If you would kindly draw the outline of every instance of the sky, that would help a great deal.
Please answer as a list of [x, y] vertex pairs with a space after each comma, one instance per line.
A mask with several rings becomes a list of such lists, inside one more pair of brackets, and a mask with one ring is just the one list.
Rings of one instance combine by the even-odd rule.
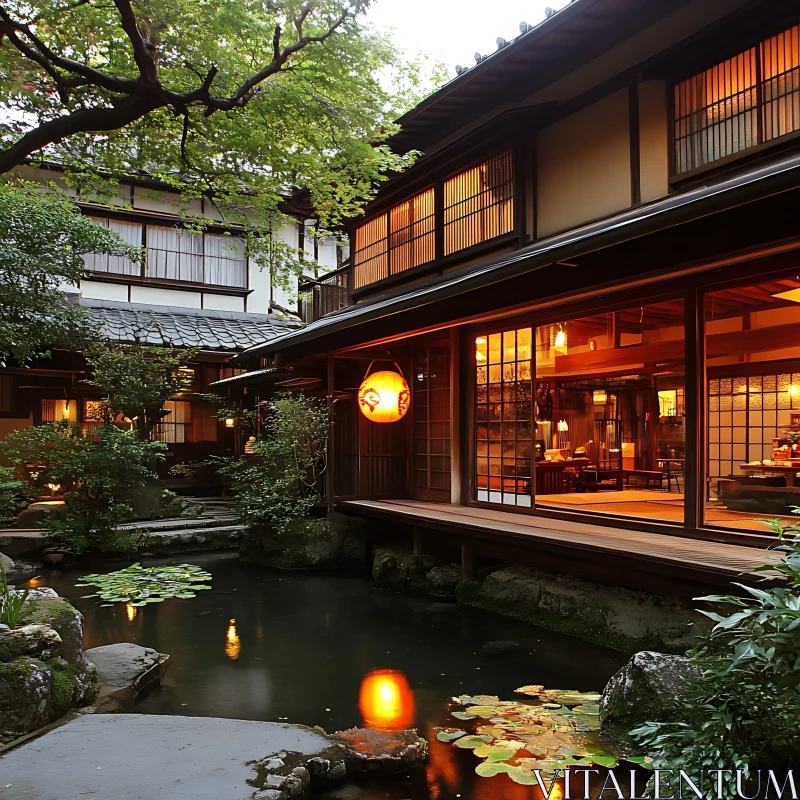
[[376, 0], [366, 15], [378, 28], [393, 28], [396, 43], [411, 53], [420, 51], [443, 62], [450, 77], [455, 77], [455, 65], [473, 66], [475, 51], [488, 55], [497, 49], [496, 39], [500, 37], [510, 40], [520, 34], [519, 25], [522, 20], [533, 26], [544, 19], [547, 5], [557, 10], [567, 4], [566, 0], [472, 0]]

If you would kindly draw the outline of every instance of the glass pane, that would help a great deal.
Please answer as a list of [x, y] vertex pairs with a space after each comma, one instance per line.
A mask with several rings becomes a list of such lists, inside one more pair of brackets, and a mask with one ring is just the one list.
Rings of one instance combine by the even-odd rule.
[[790, 511], [800, 503], [800, 371], [797, 365], [800, 324], [800, 281], [796, 276], [708, 293], [704, 303], [708, 410], [707, 430], [709, 443], [706, 465], [705, 525], [761, 533], [769, 532], [761, 520], [781, 517], [788, 524], [797, 523]]
[[683, 524], [686, 403], [684, 357], [685, 322], [683, 300], [676, 299], [565, 321], [535, 329], [536, 375], [533, 385], [535, 504], [594, 516], [606, 514]]

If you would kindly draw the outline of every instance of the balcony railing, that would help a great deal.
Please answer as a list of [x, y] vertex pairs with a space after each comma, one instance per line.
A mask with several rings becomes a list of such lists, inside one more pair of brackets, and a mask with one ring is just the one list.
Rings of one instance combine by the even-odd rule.
[[299, 304], [298, 312], [303, 322], [310, 323], [349, 304], [349, 281], [350, 267], [347, 265], [316, 279], [306, 278], [301, 281], [299, 288]]

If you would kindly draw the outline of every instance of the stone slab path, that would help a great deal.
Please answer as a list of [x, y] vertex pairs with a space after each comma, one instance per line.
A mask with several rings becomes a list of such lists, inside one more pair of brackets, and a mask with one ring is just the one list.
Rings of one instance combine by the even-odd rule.
[[80, 717], [0, 757], [0, 800], [201, 800], [250, 800], [255, 789], [245, 781], [255, 774], [247, 763], [287, 750], [314, 756], [331, 745], [327, 739], [311, 730], [287, 724], [207, 718], [128, 714], [97, 715]]

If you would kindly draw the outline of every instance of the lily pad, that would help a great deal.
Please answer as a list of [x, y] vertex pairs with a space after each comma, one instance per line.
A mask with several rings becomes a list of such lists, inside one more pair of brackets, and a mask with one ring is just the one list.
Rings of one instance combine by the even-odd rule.
[[129, 603], [136, 608], [146, 604], [163, 602], [167, 598], [192, 599], [198, 590], [212, 588], [203, 584], [211, 580], [212, 576], [197, 566], [184, 564], [172, 566], [144, 567], [137, 563], [116, 572], [83, 576], [77, 586], [92, 586], [98, 588], [98, 593], [86, 597], [98, 597], [104, 604]]
[[464, 736], [463, 738], [459, 738], [455, 743], [457, 747], [465, 749], [473, 749], [487, 743], [491, 743], [494, 739], [490, 736], [473, 736]]
[[466, 732], [461, 730], [445, 731], [444, 730], [438, 732], [436, 737], [439, 742], [450, 743], [466, 735]]

